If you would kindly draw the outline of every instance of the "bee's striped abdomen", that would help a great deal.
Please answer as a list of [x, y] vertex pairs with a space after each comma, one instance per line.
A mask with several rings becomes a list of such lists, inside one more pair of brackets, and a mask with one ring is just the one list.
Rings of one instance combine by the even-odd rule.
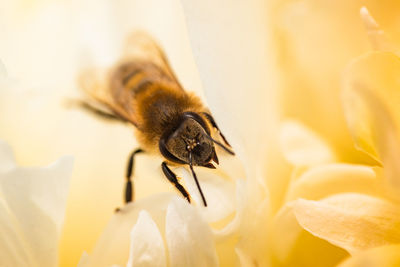
[[169, 76], [158, 66], [152, 63], [136, 61], [134, 62], [127, 62], [118, 66], [111, 75], [110, 86], [110, 92], [113, 98], [114, 103], [121, 106], [132, 116], [136, 115], [134, 108], [135, 104], [135, 99], [140, 94], [144, 93], [151, 87], [159, 85], [167, 86], [172, 88], [177, 86], [175, 80]]

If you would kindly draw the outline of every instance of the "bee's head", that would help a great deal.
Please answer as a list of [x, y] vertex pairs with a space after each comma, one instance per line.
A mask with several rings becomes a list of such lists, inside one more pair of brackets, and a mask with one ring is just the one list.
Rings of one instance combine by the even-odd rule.
[[209, 162], [213, 159], [217, 162], [215, 150], [213, 142], [210, 136], [210, 131], [209, 127], [201, 116], [192, 112], [185, 112], [181, 118], [177, 126], [171, 131], [162, 137], [159, 145], [160, 151], [163, 155], [167, 159], [177, 163], [189, 164], [191, 160], [194, 165], [210, 167]]

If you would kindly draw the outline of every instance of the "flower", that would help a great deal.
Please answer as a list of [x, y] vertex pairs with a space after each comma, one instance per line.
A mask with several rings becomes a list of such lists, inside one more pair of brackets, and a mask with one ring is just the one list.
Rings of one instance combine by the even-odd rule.
[[[395, 266], [400, 258], [394, 254], [400, 252], [395, 244], [400, 243], [400, 217], [397, 194], [391, 194], [398, 191], [397, 186], [398, 176], [396, 171], [397, 166], [392, 162], [396, 160], [399, 146], [391, 143], [397, 140], [395, 121], [398, 116], [396, 112], [397, 106], [392, 104], [395, 98], [392, 92], [397, 92], [393, 87], [396, 83], [396, 66], [398, 59], [392, 58], [389, 52], [371, 52], [352, 61], [346, 69], [344, 77], [344, 106], [350, 129], [358, 148], [372, 156], [376, 160], [382, 162], [383, 168], [375, 167], [344, 165], [330, 165], [315, 167], [299, 176], [289, 189], [288, 194], [289, 199], [304, 198], [293, 201], [278, 214], [277, 226], [284, 222], [293, 228], [300, 226], [315, 236], [323, 239], [334, 245], [344, 249], [353, 256], [346, 261], [342, 266], [362, 266], [365, 262], [372, 266], [380, 266], [385, 263], [385, 266]], [[385, 39], [382, 32], [365, 7], [360, 11], [375, 47], [392, 47], [388, 44], [382, 43]], [[292, 235], [289, 240], [292, 244], [300, 234]], [[371, 260], [366, 261], [365, 256]], [[312, 194], [318, 191], [318, 195]]]
[[[73, 173], [61, 249], [61, 266], [75, 265], [82, 251], [93, 251], [82, 256], [80, 266], [177, 266], [233, 266], [333, 266], [348, 258], [344, 265], [361, 264], [364, 256], [378, 262], [385, 256], [388, 264], [396, 263], [399, 239], [398, 184], [397, 160], [398, 156], [396, 72], [398, 60], [390, 44], [381, 42], [382, 34], [375, 21], [364, 10], [362, 15], [374, 48], [387, 51], [370, 53], [357, 58], [346, 68], [349, 61], [370, 48], [357, 13], [360, 7], [358, 1], [348, 4], [304, 0], [292, 1], [194, 1], [164, 1], [124, 1], [112, 4], [105, 1], [71, 3], [59, 0], [46, 7], [43, 3], [31, 9], [8, 4], [9, 13], [25, 18], [12, 25], [3, 45], [7, 55], [3, 58], [9, 75], [27, 84], [7, 87], [1, 92], [0, 134], [12, 144], [28, 163], [45, 160], [68, 151], [76, 156], [78, 171]], [[124, 163], [120, 159], [136, 146], [129, 131], [117, 125], [103, 124], [77, 111], [66, 110], [60, 106], [60, 93], [76, 87], [73, 80], [80, 65], [107, 65], [115, 60], [119, 45], [126, 34], [139, 26], [159, 39], [184, 86], [204, 94], [210, 109], [237, 153], [237, 159], [221, 158], [221, 166], [215, 171], [199, 170], [198, 176], [210, 205], [206, 208], [190, 205], [167, 191], [173, 191], [168, 182], [160, 179], [159, 161], [145, 156], [139, 157], [135, 175], [137, 201], [122, 208], [120, 213], [111, 214], [120, 201]], [[397, 10], [391, 5], [371, 5], [388, 28], [395, 26], [393, 16], [382, 16], [390, 9]], [[199, 195], [187, 170], [180, 168], [176, 170], [198, 204]], [[40, 48], [36, 53], [18, 47], [27, 43]], [[30, 30], [14, 37], [10, 33], [28, 26]], [[345, 69], [345, 77], [341, 87], [339, 74]], [[357, 146], [365, 152], [353, 149], [352, 135]], [[344, 86], [344, 98], [340, 99], [340, 91]], [[344, 16], [331, 16], [334, 10]], [[377, 73], [379, 80], [370, 79]], [[13, 21], [11, 14], [5, 22]], [[33, 132], [26, 136], [28, 127]]]
[[[80, 266], [109, 266], [116, 263], [129, 266], [219, 266], [212, 233], [208, 225], [195, 209], [183, 199], [169, 194], [164, 195], [157, 195], [141, 201], [125, 206], [120, 213], [116, 214], [110, 222], [90, 257], [83, 259]], [[126, 259], [129, 254], [129, 259], [126, 265]], [[129, 243], [130, 247], [128, 252]]]
[[[272, 259], [272, 264], [304, 266], [316, 265], [327, 266], [336, 264], [350, 253], [354, 255], [363, 250], [383, 245], [388, 245], [399, 242], [399, 216], [396, 203], [392, 202], [379, 170], [370, 167], [351, 164], [335, 163], [340, 158], [356, 163], [361, 160], [367, 162], [359, 153], [351, 149], [349, 134], [344, 125], [344, 116], [337, 116], [338, 108], [332, 108], [326, 103], [338, 103], [341, 99], [338, 91], [342, 86], [337, 82], [335, 92], [328, 88], [326, 94], [317, 104], [318, 114], [330, 115], [320, 111], [334, 112], [335, 116], [328, 120], [323, 120], [313, 113], [315, 121], [296, 113], [292, 116], [303, 119], [321, 132], [339, 129], [340, 134], [323, 133], [335, 151], [303, 127], [292, 123], [284, 125], [282, 134], [283, 152], [288, 162], [295, 166], [286, 196], [287, 201], [275, 216], [272, 209], [273, 225], [269, 242], [276, 259]], [[222, 99], [222, 95], [217, 95], [219, 88], [228, 88], [233, 91], [228, 97], [243, 96], [227, 103], [237, 103], [244, 98], [243, 92], [257, 96], [262, 101], [268, 99], [256, 89], [266, 87], [255, 83], [262, 81], [261, 75], [268, 73], [266, 65], [270, 60], [258, 46], [268, 49], [268, 35], [256, 27], [246, 28], [247, 25], [257, 22], [261, 28], [265, 28], [265, 7], [262, 2], [236, 3], [221, 12], [216, 3], [203, 2], [196, 5], [184, 3], [193, 48], [205, 85], [206, 95], [208, 89], [214, 100]], [[287, 4], [277, 3], [278, 11], [273, 17], [278, 17], [289, 11], [290, 27], [285, 29], [292, 38], [284, 49], [293, 46], [295, 52], [304, 45], [304, 37], [309, 39], [310, 35], [298, 36], [298, 27], [293, 27], [293, 21], [299, 18], [303, 19], [315, 8], [310, 1], [293, 1]], [[326, 56], [332, 60], [326, 71], [320, 68], [314, 73], [308, 73], [311, 85], [315, 84], [317, 88], [332, 87], [332, 73], [338, 82], [340, 77], [339, 72], [351, 58], [347, 53], [340, 58], [335, 54]], [[253, 247], [244, 253], [240, 252], [242, 263], [257, 264], [268, 262], [268, 246]], [[310, 58], [311, 50], [305, 58], [289, 57], [286, 67], [293, 67], [293, 60], [299, 60], [299, 64], [308, 64], [302, 72], [307, 71], [318, 65], [320, 57]], [[257, 120], [242, 120], [246, 130], [257, 129], [261, 136], [269, 136]], [[276, 176], [266, 175], [263, 183], [268, 185], [272, 206], [278, 202], [272, 193], [274, 189], [272, 179], [276, 180]], [[389, 171], [392, 175], [397, 157], [393, 150], [400, 146], [396, 145], [383, 145], [386, 149], [393, 148], [390, 155], [385, 156], [391, 161]], [[254, 98], [246, 97], [255, 105], [248, 109], [250, 114], [266, 114]], [[224, 79], [211, 73], [229, 73], [231, 78], [236, 71], [235, 79], [231, 84], [227, 74]], [[268, 229], [268, 220], [259, 220], [256, 229]], [[390, 141], [395, 139], [378, 133], [374, 137]], [[355, 122], [367, 123], [371, 120], [365, 117], [357, 117]], [[256, 240], [261, 236], [256, 234], [249, 238], [241, 234], [241, 238]], [[271, 145], [268, 153], [280, 154]], [[206, 32], [210, 39], [201, 38], [200, 32]], [[292, 104], [290, 108], [305, 108], [300, 104]], [[260, 156], [256, 149], [266, 148], [260, 145], [251, 153]], [[310, 30], [306, 22], [297, 20], [302, 25], [306, 24], [305, 31]], [[231, 113], [239, 118], [238, 111], [232, 108]], [[307, 99], [303, 100], [296, 95], [295, 100], [310, 103]], [[255, 72], [245, 64], [258, 67]], [[321, 253], [321, 259], [317, 260], [313, 255]], [[320, 122], [323, 121], [333, 124], [328, 127]], [[218, 45], [210, 44], [210, 40], [217, 40]], [[386, 129], [382, 127], [370, 126], [371, 129]], [[380, 115], [380, 123], [388, 121]], [[304, 230], [308, 231], [314, 236], [304, 235]], [[358, 19], [356, 11], [350, 16]], [[298, 87], [300, 79], [293, 79]], [[324, 130], [316, 126], [315, 122], [323, 126]], [[262, 249], [263, 253], [254, 253], [258, 249]], [[242, 54], [231, 51], [247, 51]], [[277, 176], [284, 181], [285, 175]], [[264, 126], [275, 127], [266, 122]], [[235, 19], [239, 16], [244, 19], [239, 21]], [[285, 82], [292, 80], [285, 76]], [[374, 77], [371, 72], [366, 77]], [[269, 213], [268, 209], [264, 209], [263, 213]], [[257, 137], [245, 140], [258, 140]], [[324, 34], [332, 36], [331, 31]], [[369, 31], [370, 36], [377, 33]], [[258, 208], [248, 207], [250, 211]], [[321, 239], [330, 242], [324, 244]], [[238, 35], [236, 29], [241, 29]], [[316, 52], [315, 46], [310, 46]], [[291, 85], [290, 92], [294, 90]], [[288, 74], [287, 68], [284, 75]]]
[[40, 168], [34, 167], [18, 167], [10, 147], [4, 142], [0, 140], [0, 223], [1, 227], [0, 242], [0, 266], [57, 266], [58, 258], [58, 245], [64, 218], [69, 179], [72, 171], [72, 157], [64, 157], [47, 167]]
[[335, 2], [312, 0], [281, 0], [277, 1], [270, 1], [268, 16], [270, 24], [273, 53], [277, 63], [280, 85], [278, 95], [280, 102], [279, 106], [283, 116], [298, 119], [324, 137], [342, 162], [372, 163], [371, 161], [355, 150], [351, 136], [347, 128], [344, 111], [342, 108], [341, 89], [342, 74], [349, 61], [374, 48], [366, 34], [359, 16], [359, 10], [364, 5], [370, 9], [387, 32], [394, 43], [399, 43], [400, 39], [397, 33], [397, 14], [399, 7], [399, 3], [388, 0], [379, 2], [373, 1], [366, 3], [360, 0], [350, 1], [340, 0]]

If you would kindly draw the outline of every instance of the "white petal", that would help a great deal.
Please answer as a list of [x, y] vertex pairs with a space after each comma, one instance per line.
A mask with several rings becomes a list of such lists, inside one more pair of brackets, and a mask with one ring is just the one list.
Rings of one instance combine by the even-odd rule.
[[72, 170], [72, 159], [69, 157], [65, 157], [46, 168], [16, 168], [4, 173], [0, 173], [0, 184], [2, 188], [4, 198], [10, 210], [15, 217], [16, 222], [26, 245], [32, 254], [32, 256], [39, 266], [52, 266], [57, 263], [58, 245], [62, 223], [63, 224], [69, 180]]
[[325, 141], [315, 133], [297, 121], [285, 121], [281, 126], [280, 141], [283, 153], [287, 160], [294, 165], [306, 166], [324, 163], [333, 162], [335, 161], [335, 156]]
[[236, 193], [235, 191], [236, 199], [236, 204], [235, 217], [227, 224], [221, 229], [217, 230], [214, 230], [214, 234], [217, 240], [222, 240], [230, 236], [237, 231], [243, 218], [247, 203], [247, 197], [248, 199], [246, 188], [246, 182], [243, 180], [238, 179], [237, 181], [236, 179]]
[[[0, 223], [4, 232], [1, 236], [2, 252], [9, 254], [7, 257], [0, 257], [0, 266], [53, 266], [57, 265], [58, 245], [61, 228], [64, 218], [69, 179], [72, 171], [72, 159], [66, 156], [48, 167], [42, 168], [21, 168], [16, 166], [13, 154], [7, 143], [0, 141], [0, 187], [1, 191], [0, 208]], [[5, 263], [6, 261], [10, 262], [15, 261], [15, 264], [10, 265]]]
[[210, 266], [208, 267], [218, 266], [218, 261], [211, 229], [196, 210], [196, 209], [184, 200], [180, 198], [174, 198], [167, 209], [165, 230], [170, 258], [170, 266], [186, 266], [197, 267]]
[[[72, 157], [63, 157], [55, 163], [45, 168], [17, 168], [1, 175], [0, 179], [0, 183], [3, 189], [4, 196], [10, 208], [21, 221], [23, 224], [24, 218], [27, 214], [33, 214], [33, 209], [39, 208], [41, 212], [47, 215], [55, 224], [56, 230], [59, 234], [64, 220], [64, 215], [69, 184], [69, 179], [72, 172], [72, 166], [73, 162]], [[28, 226], [26, 230], [30, 230]], [[30, 224], [31, 228], [34, 225]]]
[[4, 65], [0, 59], [0, 80], [6, 77], [7, 75], [6, 69]]
[[4, 172], [15, 167], [15, 160], [13, 152], [10, 146], [5, 142], [1, 140], [0, 141], [0, 172]]
[[165, 253], [164, 242], [158, 229], [157, 226], [147, 211], [141, 211], [137, 221], [131, 232], [131, 241], [129, 259], [127, 267], [160, 267], [167, 266], [166, 261], [166, 257]]
[[183, 178], [187, 189], [192, 198], [196, 203], [196, 205], [200, 210], [204, 218], [209, 222], [213, 222], [218, 221], [226, 217], [235, 211], [235, 186], [234, 182], [219, 176], [215, 171], [196, 168], [196, 173], [202, 190], [207, 202], [208, 206], [204, 207], [200, 194], [194, 179], [189, 171], [184, 168], [180, 168], [179, 172]]
[[9, 212], [4, 201], [0, 199], [0, 266], [13, 266], [17, 267], [30, 266], [37, 266], [35, 262], [32, 258], [32, 256], [28, 246], [25, 245], [25, 241], [23, 236], [19, 230], [15, 221], [15, 219]]
[[265, 188], [255, 179], [248, 179], [245, 186], [246, 194], [245, 200], [242, 204], [243, 212], [242, 210], [239, 232], [239, 241], [235, 248], [242, 254], [238, 256], [242, 256], [244, 255], [249, 259], [257, 266], [265, 266], [268, 260], [265, 254], [268, 249], [269, 239], [269, 231], [267, 231], [271, 214], [271, 208], [269, 195]]
[[168, 204], [175, 195], [170, 193], [166, 194], [157, 194], [147, 198], [141, 199], [122, 207], [120, 211], [114, 214], [95, 246], [92, 253], [91, 253], [89, 262], [87, 266], [94, 267], [107, 267], [114, 264], [125, 266], [129, 259], [130, 247], [131, 240], [130, 235], [135, 224], [137, 222], [140, 211], [145, 210], [150, 214], [153, 220], [157, 225], [158, 230], [164, 235], [164, 225], [167, 207]]
[[313, 201], [301, 199], [293, 202], [293, 210], [298, 222], [303, 228], [312, 234], [346, 250], [350, 253], [353, 254], [361, 250], [400, 242], [400, 212], [398, 207], [389, 202], [382, 199], [360, 194], [349, 194], [338, 194], [320, 201]]
[[194, 1], [182, 0], [192, 48], [200, 75], [207, 100], [211, 110], [218, 124], [240, 157], [246, 156], [249, 160], [248, 164], [256, 164], [256, 160], [263, 160], [258, 154], [266, 154], [265, 145], [272, 133], [271, 129], [276, 115], [274, 102], [275, 98], [273, 94], [274, 82], [274, 75], [269, 65], [271, 61], [267, 28], [267, 3], [262, 0], [240, 1], [214, 1], [210, 0], [200, 1]]

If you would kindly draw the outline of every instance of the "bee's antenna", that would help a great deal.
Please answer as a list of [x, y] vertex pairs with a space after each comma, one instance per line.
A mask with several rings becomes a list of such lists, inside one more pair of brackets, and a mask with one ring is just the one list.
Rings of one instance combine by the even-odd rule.
[[192, 153], [190, 150], [189, 155], [189, 164], [192, 174], [194, 178], [199, 191], [203, 201], [205, 207], [207, 207], [207, 203], [202, 191], [196, 175], [193, 168], [192, 159]]
[[210, 136], [208, 134], [204, 135], [213, 142], [215, 143], [222, 148], [227, 152], [232, 155], [235, 155], [235, 153], [230, 149], [218, 141], [214, 139]]

